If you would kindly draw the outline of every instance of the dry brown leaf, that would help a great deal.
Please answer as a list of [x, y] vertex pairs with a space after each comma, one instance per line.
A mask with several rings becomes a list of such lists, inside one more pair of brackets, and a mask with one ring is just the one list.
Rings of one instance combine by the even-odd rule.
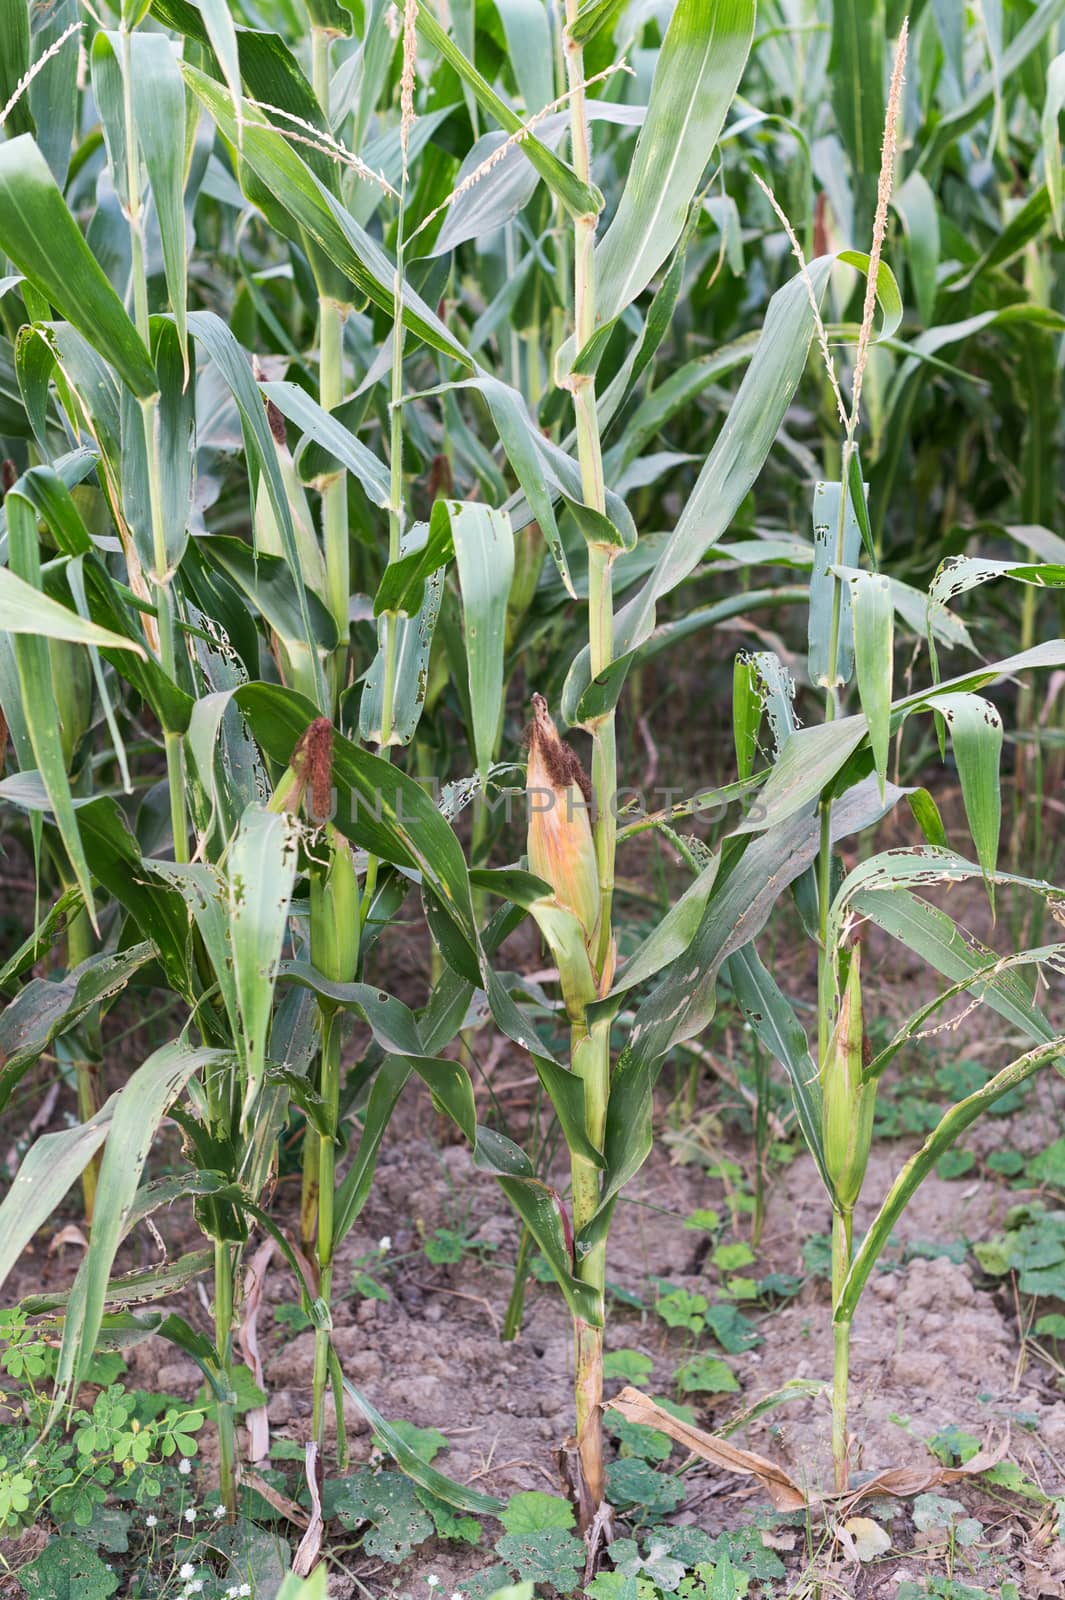
[[742, 1449], [675, 1417], [630, 1385], [606, 1404], [607, 1408], [615, 1410], [627, 1420], [654, 1428], [666, 1433], [694, 1454], [720, 1468], [744, 1477], [753, 1477], [762, 1484], [776, 1509], [781, 1511], [804, 1509], [807, 1504], [807, 1496], [785, 1469], [754, 1452]]
[[300, 1577], [308, 1576], [317, 1563], [321, 1546], [324, 1526], [318, 1476], [318, 1447], [313, 1441], [306, 1444], [305, 1475], [311, 1499], [311, 1513], [308, 1525], [293, 1560], [293, 1572]]
[[777, 1510], [819, 1509], [843, 1520], [861, 1500], [881, 1494], [904, 1499], [984, 1472], [1002, 1460], [1008, 1449], [1008, 1433], [996, 1444], [990, 1445], [959, 1467], [944, 1467], [933, 1460], [918, 1465], [884, 1469], [844, 1496], [808, 1496], [784, 1468], [754, 1452], [738, 1448], [726, 1440], [678, 1419], [630, 1385], [604, 1404], [629, 1420], [664, 1432], [695, 1455], [721, 1469], [745, 1477], [753, 1477], [763, 1486]]
[[277, 1511], [295, 1526], [305, 1529], [309, 1527], [309, 1519], [306, 1513], [297, 1503], [274, 1488], [254, 1471], [249, 1471], [242, 1474], [242, 1482], [253, 1489]]
[[[257, 1317], [261, 1304], [267, 1270], [275, 1248], [274, 1238], [268, 1238], [255, 1253], [247, 1269], [238, 1339], [246, 1363], [260, 1389], [265, 1390], [263, 1367], [257, 1339]], [[254, 1463], [267, 1459], [269, 1452], [269, 1424], [266, 1403], [249, 1411], [245, 1419], [249, 1440], [249, 1458]]]
[[83, 1250], [88, 1251], [89, 1243], [83, 1232], [75, 1224], [68, 1224], [62, 1228], [53, 1236], [48, 1245], [47, 1254], [51, 1256], [68, 1245], [73, 1245]]
[[848, 1515], [852, 1507], [864, 1499], [881, 1494], [899, 1498], [908, 1498], [937, 1487], [971, 1477], [990, 1469], [1003, 1459], [1008, 1449], [1009, 1438], [1008, 1431], [997, 1444], [990, 1445], [959, 1467], [944, 1467], [934, 1460], [911, 1466], [884, 1469], [839, 1500], [835, 1506], [841, 1516]]

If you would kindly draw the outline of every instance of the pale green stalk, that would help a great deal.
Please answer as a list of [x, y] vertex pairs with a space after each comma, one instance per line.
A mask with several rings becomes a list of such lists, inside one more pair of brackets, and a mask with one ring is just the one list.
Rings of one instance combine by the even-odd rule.
[[[847, 1490], [849, 1478], [849, 1457], [847, 1433], [850, 1334], [851, 1323], [849, 1318], [833, 1322], [834, 1358], [832, 1393], [832, 1444], [836, 1490], [841, 1493]], [[850, 1268], [852, 1253], [853, 1212], [834, 1205], [832, 1233], [832, 1304], [835, 1312]]]
[[[228, 1389], [232, 1389], [231, 1376], [234, 1260], [232, 1247], [225, 1240], [215, 1239], [214, 1244], [214, 1298], [216, 1353]], [[221, 1498], [229, 1521], [235, 1520], [237, 1512], [237, 1453], [234, 1409], [230, 1402], [219, 1402], [217, 1409], [217, 1424], [219, 1440], [219, 1473]]]
[[[318, 1134], [318, 1229], [317, 1234], [318, 1296], [328, 1308], [331, 1304], [333, 1273], [336, 1128], [339, 1120], [340, 1068], [340, 1031], [334, 1014], [323, 1017], [320, 1095], [328, 1112], [329, 1132]], [[321, 1451], [324, 1443], [324, 1399], [328, 1378], [328, 1362], [330, 1343], [330, 1326], [316, 1325], [312, 1385], [312, 1436]]]
[[[81, 1027], [89, 1036], [88, 1054], [79, 1049], [74, 1060], [79, 1120], [83, 1123], [88, 1122], [100, 1108], [97, 1064], [92, 1058], [92, 1052], [99, 1035], [99, 1012], [95, 1007], [90, 1015], [82, 1020]], [[71, 970], [90, 957], [94, 948], [91, 924], [85, 909], [81, 907], [71, 915], [67, 927], [67, 969]], [[95, 1207], [98, 1175], [102, 1156], [98, 1151], [82, 1171], [82, 1187], [86, 1222], [91, 1228]]]
[[[307, 1136], [316, 1158], [317, 1231], [316, 1250], [319, 1301], [327, 1314], [316, 1323], [312, 1391], [312, 1435], [320, 1450], [324, 1449], [325, 1395], [329, 1379], [330, 1336], [335, 1234], [336, 1155], [340, 1116], [341, 1058], [341, 1030], [339, 1016], [331, 1002], [321, 999], [321, 1058], [319, 1092], [324, 1112], [324, 1124], [315, 1130], [308, 1121]], [[326, 860], [312, 864], [310, 886], [310, 948], [313, 965], [330, 981], [344, 983], [352, 981], [358, 966], [360, 937], [359, 894], [354, 864], [344, 842], [329, 825], [321, 836]], [[337, 1438], [341, 1442], [341, 1418], [338, 1414]]]
[[[217, 1236], [214, 1240], [214, 1294], [213, 1299], [216, 1358], [227, 1391], [232, 1392], [232, 1329], [234, 1305], [235, 1246]], [[220, 1401], [217, 1406], [216, 1419], [219, 1442], [219, 1484], [221, 1499], [229, 1522], [236, 1519], [238, 1498], [238, 1462], [234, 1406], [231, 1401]], [[210, 1125], [222, 1137], [228, 1136], [233, 1108], [231, 1102], [232, 1079], [228, 1073], [209, 1072], [205, 1075], [204, 1086]]]
[[[613, 707], [593, 727], [592, 784], [595, 803], [594, 835], [599, 883], [599, 923], [595, 966], [601, 974], [612, 960], [612, 907], [617, 824], [614, 806], [617, 787], [615, 718]], [[584, 1491], [593, 1509], [603, 1501], [605, 1488], [600, 1413], [603, 1379], [603, 1329], [577, 1320], [575, 1330], [577, 1435]], [[586, 1131], [594, 1147], [603, 1147], [610, 1078], [610, 1027], [601, 1023], [589, 1033], [584, 1022], [573, 1024], [570, 1063], [585, 1081]], [[587, 505], [605, 515], [605, 488], [594, 379], [590, 373], [571, 376], [583, 497]], [[589, 546], [589, 639], [593, 677], [604, 671], [613, 660], [612, 548], [593, 544]], [[584, 348], [596, 329], [594, 254], [597, 215], [590, 214], [574, 220], [574, 329], [578, 351]], [[566, 35], [565, 44], [570, 100], [573, 169], [584, 183], [590, 182], [590, 158], [582, 47]], [[576, 1155], [571, 1162], [574, 1235], [578, 1237], [597, 1213], [600, 1196], [599, 1170]], [[575, 1272], [595, 1293], [601, 1323], [605, 1312], [606, 1244], [603, 1240], [576, 1261]], [[572, 25], [579, 8], [578, 0], [566, 0], [566, 27]]]
[[[818, 1063], [823, 1064], [830, 1045], [834, 1004], [833, 973], [828, 937], [832, 862], [831, 797], [821, 801], [821, 828], [818, 864], [819, 939], [818, 964]], [[832, 1390], [832, 1446], [836, 1488], [841, 1492], [846, 1489], [848, 1480], [847, 1424], [850, 1321], [834, 1323], [834, 1372]], [[833, 1196], [832, 1257], [832, 1305], [835, 1309], [851, 1263], [851, 1214], [842, 1212]], [[825, 712], [826, 722], [834, 722], [838, 706], [837, 669], [842, 607], [842, 580], [834, 579], [829, 644]], [[849, 477], [857, 410], [852, 410], [842, 451], [840, 504], [836, 535], [835, 565], [843, 565], [846, 513], [849, 502]]]

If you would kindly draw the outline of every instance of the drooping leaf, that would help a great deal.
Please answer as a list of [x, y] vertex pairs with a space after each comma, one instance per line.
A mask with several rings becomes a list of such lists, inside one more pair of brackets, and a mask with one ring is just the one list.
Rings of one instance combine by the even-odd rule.
[[869, 728], [869, 739], [882, 791], [887, 771], [893, 672], [893, 634], [894, 608], [892, 591], [887, 578], [879, 574], [862, 572], [846, 579], [850, 590], [856, 673], [860, 700]]
[[973, 694], [958, 694], [937, 697], [935, 705], [947, 726], [958, 770], [967, 817], [979, 859], [989, 886], [996, 868], [1001, 820], [1001, 793], [999, 772], [1003, 738], [1002, 719], [996, 707], [983, 697]]
[[480, 105], [508, 135], [522, 133], [520, 147], [523, 155], [536, 169], [573, 216], [596, 214], [602, 208], [602, 196], [597, 190], [581, 181], [570, 167], [541, 143], [534, 133], [524, 132], [523, 120], [507, 106], [433, 15], [423, 0], [417, 0], [417, 28], [425, 42], [440, 53], [472, 93]]
[[0, 145], [0, 247], [44, 296], [112, 364], [135, 395], [143, 399], [155, 393], [157, 383], [151, 359], [114, 289], [89, 249], [34, 139], [27, 133]]

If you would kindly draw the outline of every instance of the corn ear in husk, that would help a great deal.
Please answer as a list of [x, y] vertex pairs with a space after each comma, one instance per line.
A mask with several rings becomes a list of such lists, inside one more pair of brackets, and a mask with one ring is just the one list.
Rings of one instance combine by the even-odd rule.
[[848, 973], [837, 1019], [821, 1069], [822, 1125], [826, 1169], [832, 1182], [836, 1203], [845, 1210], [852, 1209], [860, 1193], [869, 1156], [876, 1099], [876, 1080], [864, 1080], [865, 1050], [861, 989], [860, 946], [856, 945], [851, 952]]

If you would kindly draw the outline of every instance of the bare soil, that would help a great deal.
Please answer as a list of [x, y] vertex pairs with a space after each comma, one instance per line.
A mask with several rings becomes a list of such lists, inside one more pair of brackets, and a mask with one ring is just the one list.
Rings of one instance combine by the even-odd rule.
[[[409, 1089], [387, 1140], [367, 1209], [341, 1251], [337, 1272], [339, 1293], [386, 1236], [397, 1264], [388, 1277], [390, 1299], [339, 1298], [334, 1339], [345, 1373], [383, 1415], [442, 1430], [450, 1445], [437, 1464], [451, 1476], [504, 1497], [523, 1487], [561, 1491], [556, 1457], [572, 1426], [572, 1353], [568, 1316], [557, 1290], [530, 1280], [522, 1336], [510, 1344], [498, 1337], [519, 1235], [514, 1217], [493, 1181], [474, 1170], [465, 1146], [442, 1142], [448, 1133], [423, 1096]], [[867, 1471], [929, 1460], [924, 1441], [952, 1424], [989, 1442], [1009, 1433], [1009, 1456], [1050, 1495], [1065, 1493], [1065, 1398], [1053, 1371], [1024, 1357], [1009, 1296], [974, 1283], [975, 1264], [917, 1258], [873, 1278], [854, 1327], [851, 1418], [857, 1467]], [[610, 1250], [609, 1279], [653, 1304], [647, 1281], [654, 1276], [713, 1298], [722, 1276], [702, 1258], [702, 1234], [682, 1226], [690, 1212], [708, 1205], [728, 1214], [726, 1189], [696, 1164], [678, 1165], [661, 1142], [618, 1209]], [[792, 1301], [753, 1315], [763, 1342], [730, 1359], [744, 1394], [699, 1398], [700, 1422], [711, 1429], [739, 1408], [797, 1378], [829, 1380], [832, 1346], [827, 1285], [812, 1279]], [[275, 1257], [266, 1284], [259, 1326], [272, 1433], [301, 1441], [309, 1435], [313, 1333], [290, 1335], [271, 1312], [297, 1299], [290, 1273]], [[1047, 1541], [1039, 1510], [1012, 1497], [952, 1486], [948, 1492], [982, 1518], [995, 1545], [997, 1579], [1010, 1575], [1032, 1596], [1065, 1594], [1065, 1564], [1060, 1546]], [[997, 1181], [932, 1179], [898, 1229], [898, 1243], [987, 1239], [1020, 1196]], [[756, 1270], [801, 1273], [803, 1241], [830, 1228], [829, 1211], [811, 1163], [804, 1153], [775, 1175]], [[828, 1402], [822, 1398], [789, 1402], [736, 1439], [779, 1461], [813, 1490], [830, 1484]], [[486, 1559], [469, 1548], [432, 1541], [399, 1570], [356, 1558], [350, 1569], [374, 1595], [398, 1588], [423, 1595], [429, 1573], [449, 1595]], [[820, 1578], [835, 1576], [846, 1594], [890, 1594], [901, 1576], [946, 1570], [927, 1549], [889, 1558], [870, 1572], [842, 1566], [819, 1534], [810, 1549], [801, 1528], [786, 1559], [798, 1581], [809, 1559]], [[650, 1309], [642, 1313], [614, 1303], [607, 1348], [637, 1348], [656, 1362], [650, 1392], [675, 1394], [672, 1373], [691, 1351], [690, 1336], [666, 1328]], [[710, 1470], [690, 1474], [688, 1501], [679, 1518], [715, 1532], [748, 1524], [767, 1503], [746, 1485]], [[130, 1384], [192, 1395], [199, 1384], [196, 1369], [153, 1340], [130, 1351]], [[423, 1256], [421, 1241], [439, 1227], [460, 1228], [475, 1245], [496, 1247], [451, 1266], [434, 1266]], [[859, 1227], [912, 1147], [893, 1141], [874, 1148]], [[354, 1465], [369, 1459], [372, 1445], [364, 1419], [350, 1400], [345, 1412]], [[993, 1135], [1012, 1145], [1033, 1136], [1031, 1116], [996, 1124]], [[1045, 1093], [1043, 1143], [1060, 1122], [1061, 1096]], [[207, 1307], [189, 1293], [186, 1314], [208, 1330]], [[55, 1258], [34, 1270], [33, 1285], [65, 1273]], [[913, 1549], [902, 1506], [893, 1533]], [[181, 1230], [176, 1217], [162, 1231], [172, 1249]], [[731, 1145], [732, 1158], [748, 1163], [750, 1150]]]

